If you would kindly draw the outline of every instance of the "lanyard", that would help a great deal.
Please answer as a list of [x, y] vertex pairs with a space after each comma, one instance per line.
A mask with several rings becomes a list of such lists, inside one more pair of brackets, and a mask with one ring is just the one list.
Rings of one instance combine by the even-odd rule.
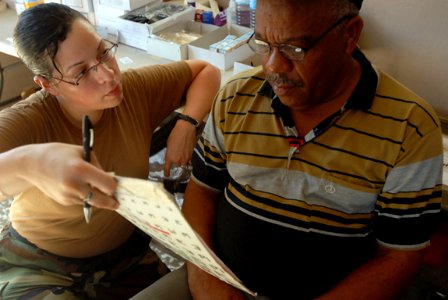
[[293, 155], [300, 152], [301, 147], [310, 141], [317, 137], [329, 128], [342, 114], [345, 110], [345, 102], [340, 109], [336, 112], [325, 119], [321, 122], [314, 128], [308, 132], [305, 136], [302, 137], [298, 135], [298, 132], [295, 126], [290, 127], [288, 126], [284, 126], [285, 131], [288, 141], [289, 145], [288, 158], [288, 168]]

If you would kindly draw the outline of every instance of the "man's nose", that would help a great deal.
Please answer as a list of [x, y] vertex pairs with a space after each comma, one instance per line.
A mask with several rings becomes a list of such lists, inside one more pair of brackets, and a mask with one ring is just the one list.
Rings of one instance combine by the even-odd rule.
[[281, 52], [278, 47], [272, 47], [270, 53], [266, 56], [264, 65], [266, 70], [273, 73], [285, 73], [291, 70], [292, 66], [292, 64], [291, 60], [287, 59]]

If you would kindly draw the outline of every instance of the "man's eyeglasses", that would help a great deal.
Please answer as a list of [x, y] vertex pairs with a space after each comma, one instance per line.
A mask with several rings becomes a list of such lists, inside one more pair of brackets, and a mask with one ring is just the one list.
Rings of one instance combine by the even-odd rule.
[[254, 52], [264, 56], [270, 54], [273, 47], [276, 47], [282, 54], [286, 59], [293, 60], [302, 61], [304, 58], [306, 53], [311, 49], [330, 32], [334, 29], [344, 21], [355, 16], [353, 15], [346, 15], [338, 20], [326, 30], [318, 37], [306, 48], [302, 47], [298, 47], [293, 45], [287, 44], [272, 45], [267, 42], [261, 40], [255, 39], [255, 33], [253, 33], [247, 42], [249, 46]]
[[[54, 79], [58, 84], [60, 81], [76, 86], [80, 85], [80, 80], [87, 79], [92, 70], [97, 71], [97, 69], [100, 64], [104, 64], [109, 62], [115, 57], [116, 51], [118, 47], [118, 44], [111, 42], [107, 40], [102, 40], [105, 44], [105, 49], [102, 53], [97, 59], [98, 63], [82, 71], [77, 75], [75, 76], [73, 81], [65, 80], [61, 72], [59, 72], [61, 76], [60, 78], [48, 76], [43, 77]], [[60, 71], [57, 68], [55, 69]]]

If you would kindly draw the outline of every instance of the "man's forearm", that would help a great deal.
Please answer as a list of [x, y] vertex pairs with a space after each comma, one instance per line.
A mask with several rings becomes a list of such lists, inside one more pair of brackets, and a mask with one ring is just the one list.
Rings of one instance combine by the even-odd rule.
[[210, 248], [213, 248], [212, 241], [212, 234], [215, 222], [215, 214], [216, 202], [219, 195], [215, 192], [208, 190], [194, 182], [194, 180], [190, 180], [186, 189], [184, 199], [185, 199], [182, 208], [182, 212], [192, 227], [201, 237]]
[[376, 257], [372, 259], [351, 273], [334, 288], [316, 299], [323, 300], [328, 300], [341, 299], [348, 300], [355, 299], [372, 300], [395, 299], [409, 285], [419, 271], [423, 256], [424, 250], [409, 251], [387, 250], [383, 248]]

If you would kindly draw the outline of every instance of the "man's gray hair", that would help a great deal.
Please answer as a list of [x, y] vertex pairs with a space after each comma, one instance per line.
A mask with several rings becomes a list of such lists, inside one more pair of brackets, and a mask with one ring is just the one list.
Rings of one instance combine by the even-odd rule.
[[355, 15], [359, 14], [359, 9], [356, 4], [349, 0], [331, 0], [332, 4], [332, 11], [334, 12], [335, 16], [337, 19], [347, 15]]

